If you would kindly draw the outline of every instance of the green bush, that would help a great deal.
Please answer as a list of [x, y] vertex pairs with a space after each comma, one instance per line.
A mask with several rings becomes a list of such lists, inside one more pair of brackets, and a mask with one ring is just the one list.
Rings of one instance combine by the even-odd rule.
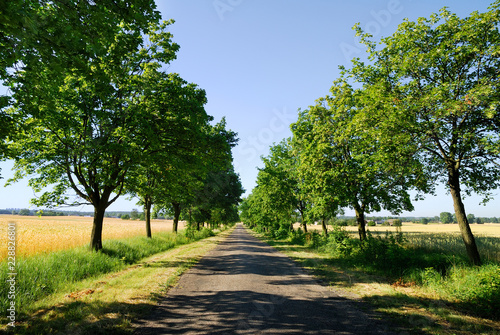
[[459, 305], [467, 310], [479, 315], [492, 317], [498, 319], [500, 316], [500, 265], [496, 264], [487, 264], [480, 267], [456, 266], [451, 268], [448, 275], [443, 281], [442, 288], [447, 295], [459, 301]]
[[339, 226], [333, 226], [333, 230], [329, 231], [328, 237], [325, 242], [325, 244], [321, 250], [330, 254], [334, 256], [342, 256], [349, 255], [353, 249], [354, 246], [352, 242], [353, 241], [349, 235], [349, 234], [343, 227]]
[[302, 229], [300, 228], [296, 229], [298, 230], [290, 231], [289, 234], [289, 240], [291, 244], [304, 245], [305, 243], [305, 235]]
[[290, 229], [288, 224], [288, 227], [284, 226], [281, 226], [278, 230], [274, 230], [273, 233], [273, 238], [278, 240], [282, 240], [286, 239], [289, 235]]

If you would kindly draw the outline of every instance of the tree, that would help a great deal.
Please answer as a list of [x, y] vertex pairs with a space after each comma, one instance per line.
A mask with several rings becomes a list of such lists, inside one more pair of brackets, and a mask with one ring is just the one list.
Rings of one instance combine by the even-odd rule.
[[[64, 79], [64, 75], [58, 76], [63, 68], [70, 68], [81, 75], [88, 74], [88, 59], [97, 59], [106, 52], [110, 43], [114, 43], [114, 38], [122, 25], [131, 31], [143, 31], [150, 23], [159, 20], [160, 14], [155, 9], [154, 0], [108, 0], [96, 1], [86, 0], [78, 1], [74, 0], [60, 1], [26, 0], [24, 1], [3, 1], [0, 10], [0, 81], [11, 87], [19, 85], [19, 73], [28, 69], [35, 74], [37, 63], [42, 63], [52, 70], [50, 77]], [[9, 150], [4, 141], [17, 141], [15, 135], [17, 130], [16, 121], [5, 110], [14, 102], [9, 96], [0, 96], [0, 159], [6, 157], [15, 158], [15, 152]], [[27, 98], [32, 99], [37, 95], [28, 95]], [[95, 71], [90, 79], [95, 80]], [[37, 93], [43, 93], [45, 87]], [[17, 93], [16, 100], [20, 98]]]
[[139, 213], [137, 209], [133, 209], [130, 214], [130, 219], [135, 220], [139, 219]]
[[[8, 82], [11, 87], [15, 101], [11, 114], [22, 127], [20, 138], [11, 146], [18, 156], [15, 166], [16, 171], [15, 180], [27, 175], [39, 174], [30, 179], [30, 184], [37, 192], [53, 184], [53, 190], [45, 192], [32, 202], [38, 205], [55, 206], [66, 204], [73, 205], [83, 203], [94, 205], [94, 218], [90, 248], [96, 251], [102, 249], [102, 229], [105, 210], [123, 193], [128, 171], [146, 157], [154, 135], [149, 121], [155, 117], [152, 110], [141, 108], [149, 86], [148, 81], [152, 73], [158, 73], [161, 67], [174, 59], [178, 45], [171, 43], [171, 35], [166, 30], [170, 22], [160, 24], [149, 19], [145, 10], [142, 14], [134, 13], [134, 21], [128, 22], [116, 17], [107, 17], [106, 29], [91, 38], [79, 30], [91, 25], [93, 21], [70, 28], [75, 30], [75, 35], [82, 38], [76, 48], [82, 54], [72, 55], [68, 50], [45, 62], [47, 50], [23, 54], [20, 60], [24, 66], [13, 73]], [[56, 28], [67, 29], [64, 8], [49, 2], [40, 9], [44, 19], [51, 22], [50, 33]], [[72, 12], [70, 7], [67, 15], [78, 17], [78, 11]], [[74, 191], [76, 195], [67, 195], [68, 188]]]
[[429, 223], [429, 219], [427, 218], [422, 218], [421, 221], [421, 223], [425, 225]]
[[476, 219], [474, 214], [468, 214], [467, 217], [468, 222], [471, 223], [475, 223]]
[[299, 163], [292, 139], [286, 139], [278, 144], [271, 146], [269, 156], [261, 158], [264, 164], [264, 168], [260, 169], [257, 179], [257, 184], [261, 189], [261, 193], [264, 198], [263, 200], [268, 203], [276, 215], [276, 222], [278, 226], [282, 224], [293, 230], [293, 223], [295, 223], [295, 212], [300, 213], [301, 224], [305, 232], [307, 232], [307, 223], [310, 219], [308, 215], [311, 205], [305, 190], [305, 185], [299, 174]]
[[[184, 188], [194, 170], [199, 169], [203, 162], [203, 152], [207, 146], [207, 136], [204, 130], [211, 118], [205, 113], [206, 93], [193, 84], [189, 84], [176, 75], [167, 76], [157, 72], [153, 72], [148, 81], [148, 93], [143, 100], [142, 108], [149, 111], [153, 118], [149, 121], [152, 141], [149, 143], [148, 154], [140, 163], [131, 170], [126, 182], [126, 187], [128, 192], [138, 197], [144, 209], [146, 225], [146, 235], [151, 238], [151, 212], [153, 204], [164, 206], [167, 202], [173, 206], [174, 221], [173, 230], [177, 233], [177, 225], [179, 218], [181, 204], [189, 193], [189, 188]], [[175, 199], [170, 202], [166, 199]]]
[[447, 212], [441, 212], [440, 215], [440, 222], [444, 224], [448, 224], [453, 223], [453, 215], [451, 213]]
[[329, 204], [337, 202], [340, 207], [349, 207], [355, 210], [360, 241], [366, 239], [365, 213], [386, 209], [399, 214], [402, 209], [409, 210], [413, 209], [407, 190], [414, 185], [407, 170], [415, 166], [404, 165], [398, 166], [391, 163], [393, 155], [406, 155], [403, 148], [389, 152], [379, 150], [382, 139], [374, 138], [366, 129], [366, 124], [357, 120], [357, 116], [364, 110], [363, 92], [352, 88], [344, 77], [334, 82], [330, 95], [317, 101], [316, 105], [300, 113], [298, 122], [291, 126], [295, 137], [300, 143], [300, 153], [301, 169], [306, 179], [306, 183], [330, 196]]
[[208, 125], [205, 130], [207, 137], [207, 144], [200, 156], [203, 162], [202, 166], [194, 172], [190, 179], [189, 190], [192, 195], [185, 203], [180, 202], [178, 196], [169, 198], [175, 203], [187, 205], [188, 216], [192, 222], [189, 223], [195, 223], [198, 230], [200, 229], [200, 224], [207, 222], [214, 227], [220, 224], [226, 224], [235, 219], [235, 214], [242, 195], [244, 191], [238, 176], [234, 171], [232, 163], [233, 161], [231, 149], [237, 144], [237, 133], [227, 129], [225, 117], [221, 121], [214, 125]]
[[473, 12], [469, 17], [461, 19], [444, 8], [439, 14], [433, 14], [428, 18], [420, 18], [415, 22], [405, 21], [392, 36], [382, 39], [383, 49], [377, 50], [369, 35], [365, 34], [358, 28], [358, 33], [366, 43], [372, 64], [367, 66], [355, 60], [355, 73], [384, 108], [379, 108], [378, 119], [382, 123], [391, 123], [402, 132], [412, 134], [412, 142], [418, 144], [420, 159], [425, 163], [431, 180], [443, 182], [448, 188], [452, 197], [456, 216], [469, 258], [476, 265], [481, 264], [479, 253], [467, 219], [462, 197], [474, 192], [483, 195], [486, 202], [491, 196], [491, 190], [497, 188], [500, 182], [499, 160], [500, 156], [500, 103], [499, 86], [500, 82], [498, 50], [500, 43], [500, 34], [498, 27], [500, 20], [500, 2], [496, 1], [486, 13]]

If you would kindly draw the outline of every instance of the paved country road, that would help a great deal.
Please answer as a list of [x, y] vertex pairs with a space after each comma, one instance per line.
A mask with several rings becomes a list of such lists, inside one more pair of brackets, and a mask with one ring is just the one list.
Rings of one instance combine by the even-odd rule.
[[238, 226], [230, 236], [181, 277], [177, 286], [169, 291], [166, 297], [147, 319], [136, 322], [137, 334], [329, 334], [390, 334], [389, 327], [372, 315], [360, 310], [361, 303], [342, 298], [331, 289], [321, 285], [311, 276], [307, 274], [288, 257], [250, 235], [243, 226]]

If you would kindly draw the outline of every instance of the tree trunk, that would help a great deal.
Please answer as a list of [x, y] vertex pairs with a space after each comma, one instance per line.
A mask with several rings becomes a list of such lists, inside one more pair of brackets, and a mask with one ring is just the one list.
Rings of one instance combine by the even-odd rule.
[[91, 240], [89, 248], [93, 251], [98, 251], [102, 249], [102, 234], [103, 222], [105, 211], [107, 206], [100, 203], [98, 206], [94, 205], [94, 212], [93, 225], [91, 235]]
[[178, 225], [179, 219], [181, 212], [181, 207], [180, 203], [174, 202], [173, 201], [172, 205], [174, 209], [174, 213], [173, 228], [173, 232], [177, 233], [178, 229]]
[[481, 265], [481, 261], [480, 257], [473, 233], [472, 232], [469, 224], [467, 218], [464, 205], [462, 201], [461, 195], [460, 184], [460, 178], [458, 169], [451, 167], [448, 169], [449, 174], [448, 184], [453, 200], [455, 213], [462, 237], [465, 244], [468, 256], [470, 260], [473, 264], [478, 266]]
[[197, 224], [197, 231], [200, 231], [200, 222], [195, 223]]
[[146, 225], [146, 233], [148, 238], [152, 238], [151, 225], [151, 210], [152, 202], [150, 198], [149, 197], [145, 197], [144, 200], [144, 210]]
[[301, 217], [301, 222], [302, 220], [301, 224], [303, 228], [305, 234], [306, 232], [307, 234], [307, 225], [304, 218], [303, 209], [301, 208], [299, 208], [299, 210]]
[[356, 218], [358, 226], [358, 232], [360, 240], [363, 241], [366, 239], [366, 235], [365, 222], [364, 210], [357, 204], [355, 204], [354, 208], [355, 210]]
[[322, 218], [322, 229], [325, 236], [328, 236], [328, 233], [326, 223], [326, 219], [324, 218]]
[[294, 230], [294, 223], [290, 223], [290, 231], [293, 232]]

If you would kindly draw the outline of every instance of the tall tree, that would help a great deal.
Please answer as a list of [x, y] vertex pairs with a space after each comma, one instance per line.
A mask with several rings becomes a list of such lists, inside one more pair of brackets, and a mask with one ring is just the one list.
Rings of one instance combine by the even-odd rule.
[[[167, 32], [168, 22], [160, 24], [145, 16], [146, 11], [133, 14], [136, 21], [127, 22], [119, 16], [105, 16], [109, 20], [101, 32], [96, 32], [94, 41], [82, 31], [87, 25], [92, 26], [92, 7], [87, 8], [89, 17], [80, 15], [79, 3], [48, 3], [40, 9], [41, 17], [48, 22], [49, 33], [54, 34], [59, 29], [75, 29], [75, 36], [82, 38], [76, 50], [84, 52], [75, 56], [67, 52], [55, 53], [54, 58], [45, 62], [45, 58], [50, 57], [46, 51], [23, 54], [20, 60], [21, 64], [8, 80], [16, 103], [10, 113], [22, 126], [22, 137], [11, 146], [19, 154], [15, 166], [15, 180], [27, 175], [31, 177], [29, 184], [37, 191], [53, 185], [53, 191], [46, 191], [32, 202], [37, 205], [55, 206], [65, 204], [73, 205], [82, 203], [78, 198], [94, 207], [94, 218], [90, 248], [96, 250], [102, 249], [102, 229], [105, 210], [122, 194], [128, 171], [148, 155], [155, 135], [151, 130], [150, 119], [161, 119], [162, 115], [143, 107], [144, 97], [149, 95], [150, 79], [164, 65], [174, 59], [178, 46], [171, 42], [171, 34]], [[66, 25], [73, 19], [79, 19], [84, 22], [71, 28]], [[68, 189], [75, 192], [76, 197], [66, 194]], [[134, 6], [135, 2], [127, 2], [125, 7]], [[139, 1], [135, 9], [141, 8], [143, 2]]]
[[361, 240], [366, 240], [365, 213], [386, 209], [398, 214], [401, 210], [413, 210], [408, 190], [413, 184], [408, 182], [409, 178], [407, 174], [397, 170], [390, 164], [386, 164], [389, 160], [386, 153], [379, 150], [381, 141], [374, 138], [365, 130], [366, 125], [356, 122], [356, 116], [364, 111], [363, 92], [355, 90], [342, 78], [335, 82], [331, 89], [331, 95], [318, 100], [316, 105], [300, 113], [298, 122], [292, 125], [294, 135], [300, 143], [301, 169], [306, 178], [306, 184], [313, 188], [319, 189], [330, 196], [330, 203], [336, 203], [340, 206], [354, 208], [358, 225], [358, 232]]
[[483, 195], [486, 202], [491, 196], [491, 191], [500, 185], [500, 108], [500, 70], [500, 33], [498, 29], [500, 21], [500, 2], [496, 1], [485, 14], [476, 12], [463, 19], [443, 8], [439, 14], [433, 14], [428, 18], [420, 18], [415, 22], [405, 21], [392, 36], [382, 39], [383, 47], [378, 51], [374, 42], [357, 27], [358, 33], [366, 43], [372, 65], [365, 65], [356, 60], [353, 72], [382, 107], [373, 113], [380, 125], [391, 124], [402, 132], [412, 134], [412, 142], [418, 144], [420, 158], [428, 168], [429, 179], [446, 184], [453, 200], [455, 213], [470, 261], [476, 264], [481, 264], [480, 256], [470, 228], [462, 198], [464, 194], [469, 195], [474, 192]]
[[190, 207], [191, 217], [195, 220], [198, 230], [200, 223], [209, 222], [213, 224], [219, 224], [213, 220], [212, 213], [217, 210], [220, 218], [222, 211], [230, 216], [233, 216], [235, 208], [241, 200], [240, 197], [244, 192], [238, 175], [234, 171], [232, 154], [231, 149], [238, 143], [237, 134], [227, 128], [225, 118], [223, 118], [220, 122], [214, 125], [209, 125], [206, 130], [208, 137], [207, 147], [202, 155], [205, 167], [205, 173], [199, 175], [199, 183]]
[[307, 214], [311, 207], [310, 202], [304, 189], [305, 186], [299, 176], [298, 170], [299, 166], [298, 158], [292, 144], [292, 139], [286, 139], [281, 142], [271, 147], [269, 156], [262, 158], [264, 164], [264, 168], [260, 169], [257, 179], [257, 185], [261, 188], [262, 194], [267, 194], [266, 198], [273, 210], [280, 219], [276, 221], [284, 221], [283, 225], [289, 225], [290, 229], [293, 230], [293, 223], [295, 223], [295, 212], [300, 213], [303, 229], [307, 233], [307, 221], [309, 217]]
[[[180, 187], [190, 177], [187, 175], [204, 164], [199, 154], [206, 148], [206, 137], [204, 131], [210, 118], [205, 112], [204, 107], [206, 100], [205, 92], [194, 85], [186, 82], [176, 75], [165, 75], [155, 71], [148, 82], [149, 87], [143, 99], [141, 109], [150, 110], [149, 128], [151, 141], [145, 156], [138, 165], [131, 169], [126, 181], [127, 191], [137, 196], [144, 207], [146, 222], [146, 235], [151, 238], [151, 212], [153, 204], [162, 205], [168, 199], [176, 195], [185, 196], [178, 193], [185, 193], [189, 191]], [[174, 231], [177, 232], [177, 224], [180, 213], [180, 202], [174, 201]]]

